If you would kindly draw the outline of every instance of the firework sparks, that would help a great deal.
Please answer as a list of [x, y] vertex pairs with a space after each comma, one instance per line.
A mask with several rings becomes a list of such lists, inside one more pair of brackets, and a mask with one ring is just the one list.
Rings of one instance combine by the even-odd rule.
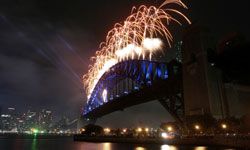
[[176, 4], [186, 9], [188, 8], [181, 1], [181, 0], [167, 0], [159, 7], [152, 6], [148, 7], [144, 5], [141, 6], [136, 10], [135, 6], [131, 11], [131, 15], [127, 17], [123, 24], [117, 23], [113, 26], [115, 27], [109, 31], [106, 37], [106, 40], [100, 44], [100, 49], [96, 52], [96, 56], [92, 58], [95, 62], [93, 66], [90, 66], [88, 73], [83, 76], [83, 81], [86, 92], [89, 100], [92, 92], [98, 81], [105, 72], [111, 67], [120, 61], [131, 59], [151, 59], [154, 53], [162, 49], [163, 42], [158, 37], [162, 37], [166, 40], [169, 47], [171, 47], [171, 43], [173, 39], [172, 35], [167, 27], [171, 21], [182, 25], [180, 21], [176, 19], [172, 16], [173, 14], [178, 15], [184, 18], [184, 20], [191, 24], [190, 20], [182, 13], [175, 9], [167, 8], [167, 5], [172, 4]]

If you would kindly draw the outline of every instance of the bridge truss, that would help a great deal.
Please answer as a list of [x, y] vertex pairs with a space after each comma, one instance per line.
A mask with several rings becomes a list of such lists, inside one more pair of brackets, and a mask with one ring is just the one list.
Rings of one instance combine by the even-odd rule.
[[184, 114], [184, 103], [182, 93], [182, 76], [181, 65], [174, 61], [167, 63], [153, 61], [143, 60], [128, 60], [119, 63], [110, 68], [100, 79], [96, 85], [83, 111], [83, 116], [86, 118], [95, 119], [118, 110], [122, 110], [128, 107], [139, 104], [154, 100], [158, 100], [164, 107], [172, 116], [177, 121], [182, 122]]

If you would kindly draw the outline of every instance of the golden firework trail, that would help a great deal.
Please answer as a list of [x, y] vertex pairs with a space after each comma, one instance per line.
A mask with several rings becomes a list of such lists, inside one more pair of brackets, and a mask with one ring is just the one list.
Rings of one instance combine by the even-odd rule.
[[173, 38], [168, 28], [170, 22], [175, 22], [180, 25], [183, 25], [180, 21], [173, 17], [174, 14], [183, 17], [187, 23], [191, 24], [190, 20], [181, 12], [176, 9], [170, 8], [168, 4], [175, 4], [187, 9], [186, 5], [180, 0], [166, 0], [159, 7], [151, 6], [148, 7], [144, 5], [141, 6], [137, 9], [133, 6], [131, 13], [123, 23], [116, 23], [113, 28], [107, 33], [106, 40], [100, 44], [100, 48], [92, 59], [94, 62], [94, 64], [90, 66], [88, 71], [83, 77], [83, 82], [85, 90], [89, 100], [90, 96], [98, 81], [105, 72], [109, 70], [110, 67], [121, 61], [131, 59], [151, 59], [153, 54], [157, 51], [161, 50], [163, 43], [161, 39], [156, 37], [163, 37], [167, 42], [167, 44], [170, 48]]

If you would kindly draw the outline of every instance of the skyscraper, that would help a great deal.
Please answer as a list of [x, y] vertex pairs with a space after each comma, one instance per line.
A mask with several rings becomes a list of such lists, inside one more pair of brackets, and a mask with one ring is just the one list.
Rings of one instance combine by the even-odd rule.
[[39, 126], [44, 129], [49, 129], [52, 123], [52, 111], [43, 109], [39, 114], [39, 118], [38, 123], [39, 121]]
[[182, 48], [183, 42], [182, 41], [178, 41], [174, 46], [174, 48], [176, 52], [176, 60], [181, 63], [182, 63], [183, 58], [183, 54], [181, 53], [183, 53]]

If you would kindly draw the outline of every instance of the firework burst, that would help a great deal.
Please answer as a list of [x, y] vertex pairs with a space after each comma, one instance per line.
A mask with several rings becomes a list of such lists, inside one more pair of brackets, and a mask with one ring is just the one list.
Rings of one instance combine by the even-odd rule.
[[187, 23], [191, 24], [190, 20], [181, 12], [175, 9], [167, 7], [170, 4], [175, 4], [187, 9], [186, 5], [180, 0], [167, 0], [158, 7], [152, 6], [148, 7], [144, 5], [141, 6], [137, 9], [133, 6], [131, 13], [123, 23], [124, 24], [116, 23], [112, 29], [107, 33], [106, 40], [100, 44], [100, 49], [96, 52], [96, 56], [92, 57], [92, 60], [95, 61], [93, 65], [89, 67], [89, 71], [83, 77], [83, 82], [86, 93], [89, 99], [93, 90], [101, 76], [111, 67], [117, 63], [124, 60], [133, 59], [151, 59], [153, 54], [157, 51], [161, 50], [163, 43], [161, 39], [156, 37], [163, 37], [167, 42], [167, 46], [171, 47], [171, 45], [173, 38], [168, 28], [170, 22], [175, 22], [180, 25], [183, 24], [178, 20], [172, 16], [173, 14], [181, 16]]

